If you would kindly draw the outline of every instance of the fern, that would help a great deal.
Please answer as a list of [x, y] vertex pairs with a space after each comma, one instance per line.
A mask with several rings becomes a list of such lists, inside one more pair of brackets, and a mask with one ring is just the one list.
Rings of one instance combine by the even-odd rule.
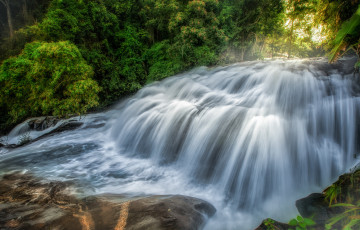
[[331, 51], [330, 53], [329, 60], [330, 62], [334, 62], [338, 57], [342, 55], [343, 54], [340, 54], [341, 50], [345, 49], [349, 44], [346, 40], [347, 37], [353, 35], [357, 35], [355, 34], [360, 32], [356, 29], [360, 24], [360, 5], [359, 5], [357, 10], [349, 20], [344, 22], [338, 32], [334, 41], [334, 47]]

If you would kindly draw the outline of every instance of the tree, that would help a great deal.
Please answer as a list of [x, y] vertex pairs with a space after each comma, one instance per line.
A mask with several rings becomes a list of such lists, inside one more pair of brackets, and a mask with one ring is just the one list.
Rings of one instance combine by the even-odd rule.
[[168, 27], [170, 18], [180, 10], [180, 4], [175, 0], [145, 0], [144, 5], [141, 10], [140, 14], [143, 18], [145, 22], [145, 26], [150, 34], [151, 42], [154, 43], [162, 40], [169, 37], [169, 32]]
[[221, 19], [226, 21], [226, 36], [229, 37], [229, 46], [236, 51], [237, 60], [243, 60], [248, 59], [261, 58], [265, 50], [266, 44], [270, 38], [273, 40], [281, 35], [284, 22], [284, 5], [282, 0], [260, 0], [256, 1], [248, 0], [236, 0], [234, 1], [226, 1], [223, 3], [226, 14]]
[[7, 15], [7, 19], [9, 31], [9, 34], [10, 38], [13, 38], [14, 34], [12, 18], [10, 4], [9, 0], [0, 0], [0, 3], [2, 3], [6, 9]]
[[[303, 41], [310, 41], [311, 33], [311, 29], [313, 25], [313, 21], [314, 15], [317, 11], [317, 0], [304, 0], [300, 1], [296, 0], [287, 0], [286, 8], [288, 20], [287, 25], [287, 31], [288, 50], [287, 48], [288, 54], [288, 58], [292, 58], [297, 39], [302, 38], [302, 42], [300, 39], [300, 46]], [[299, 47], [300, 50], [303, 47]]]
[[27, 0], [23, 0], [22, 3], [23, 3], [22, 6], [22, 14], [25, 22], [28, 22], [30, 20], [30, 16], [28, 10], [28, 5]]
[[7, 108], [11, 118], [10, 122], [18, 122], [30, 116], [43, 115], [67, 116], [73, 114], [80, 114], [85, 112], [91, 108], [98, 105], [98, 93], [101, 89], [96, 82], [92, 80], [93, 72], [92, 67], [88, 65], [81, 55], [77, 47], [68, 41], [54, 43], [38, 42], [28, 43], [20, 55], [6, 60], [0, 67], [0, 92], [2, 96], [0, 99], [0, 107]]
[[187, 3], [183, 11], [178, 11], [170, 20], [169, 25], [169, 29], [171, 33], [175, 34], [174, 40], [175, 42], [174, 47], [174, 52], [179, 53], [182, 59], [187, 66], [215, 64], [216, 60], [216, 53], [223, 48], [226, 38], [224, 32], [221, 28], [218, 16], [220, 12], [220, 6], [217, 0], [194, 0]]

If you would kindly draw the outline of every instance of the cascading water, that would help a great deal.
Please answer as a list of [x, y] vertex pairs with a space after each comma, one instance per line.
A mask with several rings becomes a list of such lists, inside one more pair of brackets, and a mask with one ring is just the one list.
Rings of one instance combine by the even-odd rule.
[[86, 186], [94, 189], [93, 193], [112, 192], [134, 194], [183, 194], [205, 199], [217, 207], [218, 213], [204, 228], [211, 229], [252, 229], [266, 217], [274, 217], [284, 221], [297, 214], [294, 205], [295, 200], [313, 191], [320, 191], [339, 175], [349, 169], [356, 161], [353, 156], [359, 151], [358, 143], [360, 104], [357, 87], [351, 75], [346, 74], [322, 61], [273, 61], [269, 62], [253, 62], [211, 69], [201, 68], [149, 85], [107, 113], [93, 114], [84, 119], [85, 123], [81, 129], [48, 137], [24, 147], [12, 150], [0, 150], [4, 153], [0, 159], [1, 172], [6, 172], [20, 168], [49, 178], [81, 181]]

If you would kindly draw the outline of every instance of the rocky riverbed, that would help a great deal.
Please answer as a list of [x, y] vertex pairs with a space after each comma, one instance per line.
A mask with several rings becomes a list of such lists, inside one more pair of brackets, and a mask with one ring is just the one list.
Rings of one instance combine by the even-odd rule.
[[207, 218], [212, 216], [216, 211], [214, 207], [205, 201], [187, 196], [173, 195], [159, 195], [139, 197], [130, 197], [126, 195], [116, 194], [105, 194], [85, 197], [81, 197], [74, 195], [74, 186], [70, 183], [55, 181], [48, 181], [25, 174], [18, 173], [4, 175], [0, 181], [0, 225], [1, 229], [65, 229], [77, 230], [110, 229], [122, 230], [161, 229], [189, 229], [199, 229], [203, 225]]

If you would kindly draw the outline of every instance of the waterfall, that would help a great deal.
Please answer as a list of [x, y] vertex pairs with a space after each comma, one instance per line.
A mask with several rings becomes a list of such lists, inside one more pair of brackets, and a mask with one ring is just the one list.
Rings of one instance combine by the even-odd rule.
[[[319, 192], [358, 161], [354, 158], [359, 151], [359, 125], [360, 105], [358, 85], [351, 73], [347, 73], [337, 66], [332, 66], [322, 60], [279, 61], [248, 62], [224, 67], [208, 68], [202, 67], [146, 86], [135, 95], [125, 100], [107, 112], [89, 115], [83, 119], [84, 125], [79, 129], [50, 136], [23, 147], [5, 152], [0, 159], [2, 172], [20, 168], [50, 178], [81, 181], [92, 186], [95, 193], [112, 192], [134, 194], [183, 194], [205, 199], [216, 206], [218, 213], [207, 229], [252, 229], [265, 217], [276, 217], [286, 222], [295, 212], [294, 200], [314, 191]], [[104, 125], [91, 126], [95, 121]]]
[[208, 70], [203, 68], [159, 82], [145, 88], [127, 102], [125, 107], [115, 115], [111, 124], [110, 137], [116, 144], [119, 151], [134, 156], [148, 157], [158, 164], [171, 164], [183, 171], [196, 183], [216, 185], [236, 209], [255, 209], [271, 196], [285, 196], [291, 190], [295, 190], [315, 185], [324, 185], [349, 167], [354, 161], [354, 154], [358, 152], [357, 144], [359, 101], [350, 76], [345, 77], [335, 69], [325, 71], [315, 65], [305, 65], [302, 61], [278, 62], [257, 62], [246, 65], [236, 65]]

